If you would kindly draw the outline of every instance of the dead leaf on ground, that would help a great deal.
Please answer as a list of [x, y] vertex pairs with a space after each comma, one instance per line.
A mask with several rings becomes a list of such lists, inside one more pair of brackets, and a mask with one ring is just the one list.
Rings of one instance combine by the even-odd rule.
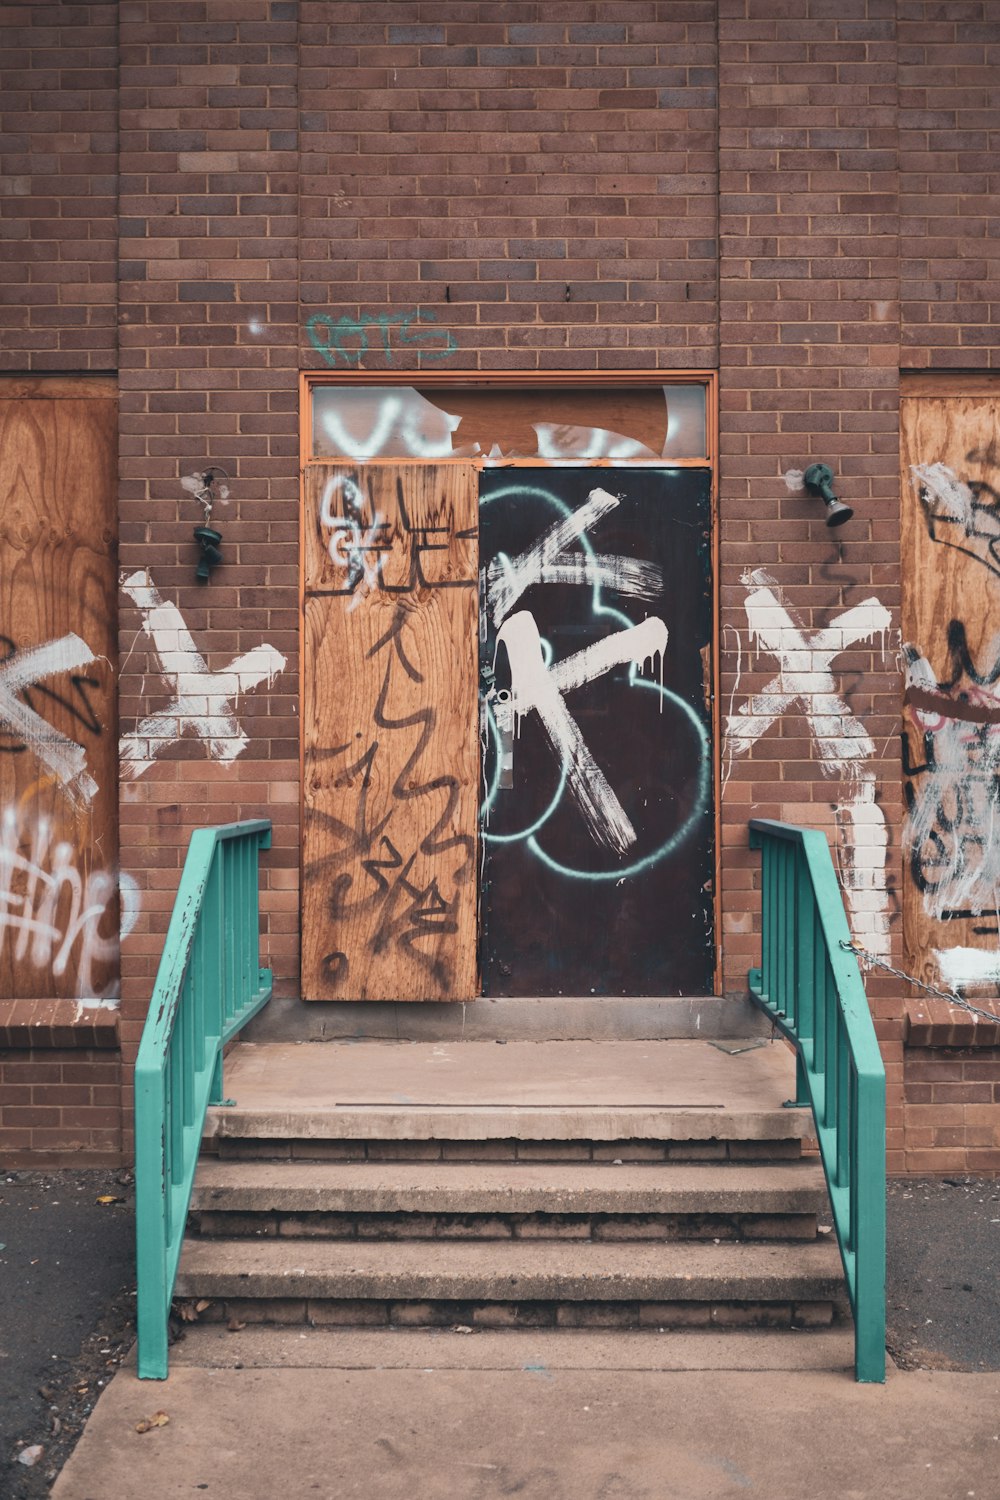
[[246, 1327], [246, 1323], [232, 1316], [228, 1321], [227, 1326], [228, 1332], [235, 1333], [241, 1331]]
[[189, 1323], [197, 1321], [198, 1317], [211, 1306], [211, 1301], [204, 1299], [200, 1299], [196, 1301], [188, 1301], [180, 1303], [176, 1310], [181, 1321]]
[[161, 1410], [156, 1412], [150, 1417], [141, 1419], [135, 1426], [135, 1431], [140, 1434], [145, 1433], [155, 1428], [163, 1427], [169, 1423], [170, 1419], [168, 1415]]
[[103, 1205], [110, 1205], [125, 1202], [123, 1197], [111, 1195], [101, 1195], [96, 1198], [97, 1203]]

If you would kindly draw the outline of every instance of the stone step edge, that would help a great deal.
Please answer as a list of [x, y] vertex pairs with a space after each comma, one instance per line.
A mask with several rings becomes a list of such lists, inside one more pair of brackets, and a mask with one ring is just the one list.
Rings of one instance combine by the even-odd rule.
[[776, 1168], [724, 1163], [701, 1169], [663, 1163], [630, 1167], [595, 1164], [546, 1169], [547, 1182], [517, 1183], [517, 1172], [540, 1175], [530, 1164], [479, 1165], [472, 1175], [465, 1163], [354, 1163], [250, 1163], [225, 1161], [201, 1163], [190, 1203], [193, 1211], [255, 1213], [428, 1213], [473, 1214], [524, 1213], [587, 1214], [816, 1214], [827, 1205], [826, 1183], [818, 1163], [795, 1161]]
[[497, 1301], [799, 1301], [836, 1300], [844, 1296], [843, 1274], [835, 1244], [706, 1245], [682, 1242], [612, 1246], [580, 1241], [572, 1243], [436, 1241], [429, 1257], [426, 1242], [390, 1242], [188, 1239], [183, 1246], [175, 1294], [205, 1297], [253, 1297], [396, 1301], [418, 1300]]
[[829, 1298], [783, 1298], [771, 1300], [636, 1300], [609, 1302], [548, 1299], [544, 1301], [420, 1300], [360, 1300], [315, 1298], [255, 1299], [227, 1297], [198, 1299], [209, 1304], [198, 1314], [208, 1327], [221, 1324], [263, 1327], [306, 1325], [314, 1329], [377, 1329], [402, 1331], [437, 1328], [469, 1333], [491, 1330], [565, 1332], [602, 1329], [624, 1331], [712, 1330], [717, 1333], [767, 1329], [812, 1336], [851, 1329], [848, 1306]]
[[814, 1134], [811, 1112], [800, 1109], [745, 1112], [706, 1108], [620, 1107], [604, 1110], [588, 1107], [502, 1107], [350, 1105], [305, 1111], [243, 1109], [238, 1105], [210, 1107], [205, 1126], [205, 1137], [253, 1139], [419, 1141], [482, 1141], [486, 1140], [577, 1141], [653, 1140], [658, 1141], [750, 1141], [808, 1139]]

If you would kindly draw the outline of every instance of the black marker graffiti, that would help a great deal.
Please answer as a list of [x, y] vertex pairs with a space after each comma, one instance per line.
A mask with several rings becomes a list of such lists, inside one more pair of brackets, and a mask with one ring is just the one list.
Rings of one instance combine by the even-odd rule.
[[[335, 785], [357, 787], [351, 822], [314, 807], [305, 815], [339, 841], [340, 848], [306, 867], [305, 879], [325, 885], [324, 911], [335, 927], [355, 913], [378, 914], [369, 945], [371, 955], [383, 954], [395, 948], [419, 964], [436, 992], [447, 995], [453, 967], [440, 941], [458, 933], [458, 889], [472, 878], [475, 844], [471, 836], [446, 834], [453, 825], [461, 793], [459, 778], [448, 774], [422, 779], [421, 764], [437, 726], [437, 711], [431, 703], [397, 719], [389, 712], [394, 670], [401, 670], [413, 683], [424, 684], [424, 677], [408, 656], [404, 639], [407, 609], [397, 605], [390, 627], [367, 653], [368, 660], [385, 655], [385, 666], [374, 714], [374, 728], [384, 734], [371, 739], [362, 754], [349, 760], [350, 747], [345, 744], [325, 751], [326, 758], [343, 758], [343, 769]], [[369, 803], [383, 735], [419, 728], [418, 740], [392, 782], [390, 810], [372, 821]], [[395, 812], [410, 802], [443, 795], [443, 807], [417, 848], [398, 847], [389, 831]], [[333, 949], [322, 961], [323, 976], [333, 985], [341, 984], [351, 970], [347, 953]], [[359, 864], [371, 884], [359, 892], [348, 864]], [[419, 945], [428, 938], [434, 947], [430, 953]], [[421, 880], [415, 873], [418, 864], [425, 874]]]
[[[102, 685], [97, 678], [80, 673], [69, 673], [70, 693], [63, 693], [46, 683], [37, 682], [22, 688], [17, 696], [34, 713], [42, 717], [34, 699], [41, 697], [55, 704], [71, 717], [76, 729], [94, 737], [101, 737], [103, 726], [89, 695], [102, 691]], [[19, 754], [27, 749], [26, 744], [8, 731], [0, 730], [0, 753]], [[16, 657], [19, 649], [15, 641], [5, 635], [0, 635], [0, 666]]]

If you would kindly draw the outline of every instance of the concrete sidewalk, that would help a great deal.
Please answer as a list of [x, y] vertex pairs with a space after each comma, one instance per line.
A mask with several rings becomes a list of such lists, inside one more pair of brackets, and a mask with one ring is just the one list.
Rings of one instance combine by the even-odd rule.
[[[486, 1500], [511, 1495], [534, 1500], [722, 1500], [756, 1494], [768, 1500], [967, 1500], [993, 1500], [1000, 1490], [1000, 1376], [890, 1370], [886, 1387], [858, 1386], [845, 1370], [704, 1368], [733, 1355], [720, 1356], [718, 1339], [663, 1335], [585, 1335], [580, 1343], [564, 1335], [424, 1333], [366, 1335], [247, 1330], [237, 1335], [198, 1330], [191, 1344], [178, 1346], [167, 1383], [139, 1382], [131, 1369], [115, 1376], [53, 1491], [53, 1500], [163, 1500], [205, 1492], [213, 1500], [358, 1496], [368, 1500]], [[736, 1358], [767, 1364], [768, 1336]], [[162, 1410], [170, 1421], [140, 1435], [135, 1425]], [[651, 1369], [670, 1349], [672, 1359], [701, 1368]]]

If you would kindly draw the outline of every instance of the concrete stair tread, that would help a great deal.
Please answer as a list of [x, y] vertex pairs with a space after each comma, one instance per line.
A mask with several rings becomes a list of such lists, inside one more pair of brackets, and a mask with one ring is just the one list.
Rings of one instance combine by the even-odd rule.
[[208, 1133], [232, 1138], [392, 1140], [485, 1139], [566, 1140], [675, 1139], [763, 1140], [800, 1138], [813, 1133], [809, 1112], [781, 1108], [794, 1091], [794, 1058], [784, 1044], [757, 1045], [736, 1037], [731, 1043], [685, 1040], [638, 1042], [482, 1042], [392, 1043], [238, 1044], [226, 1060], [226, 1091], [237, 1103], [209, 1110]]
[[249, 1162], [201, 1160], [191, 1205], [193, 1209], [220, 1212], [413, 1212], [465, 1214], [506, 1212], [591, 1213], [816, 1213], [827, 1204], [825, 1181], [819, 1162], [806, 1160], [748, 1166], [724, 1163], [704, 1166], [680, 1163], [610, 1164], [415, 1162]]
[[587, 1301], [822, 1300], [843, 1298], [845, 1287], [836, 1243], [732, 1244], [707, 1245], [687, 1242], [609, 1244], [530, 1242], [387, 1242], [188, 1239], [183, 1246], [176, 1286], [178, 1296], [299, 1299], [306, 1298], [518, 1301], [533, 1300]]

